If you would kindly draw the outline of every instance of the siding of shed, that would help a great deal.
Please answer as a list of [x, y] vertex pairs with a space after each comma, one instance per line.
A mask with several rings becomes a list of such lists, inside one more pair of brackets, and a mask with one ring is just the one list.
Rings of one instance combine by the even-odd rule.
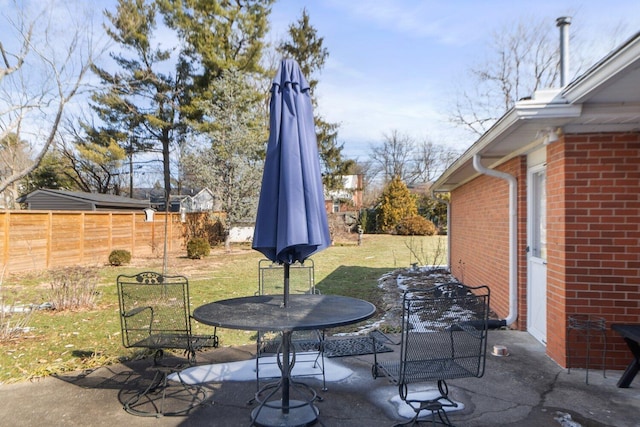
[[82, 210], [89, 211], [94, 210], [93, 204], [87, 201], [64, 197], [52, 194], [38, 193], [29, 198], [28, 204], [30, 210]]

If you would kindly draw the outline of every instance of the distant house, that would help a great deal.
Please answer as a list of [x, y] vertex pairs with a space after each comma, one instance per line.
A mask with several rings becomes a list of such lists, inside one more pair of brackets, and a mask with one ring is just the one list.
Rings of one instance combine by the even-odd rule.
[[357, 211], [361, 209], [363, 202], [363, 176], [361, 173], [356, 175], [347, 175], [342, 177], [343, 185], [343, 189], [325, 191], [325, 205], [328, 213], [336, 213], [348, 211]]
[[[172, 194], [170, 199], [169, 212], [189, 212], [220, 211], [220, 205], [218, 200], [210, 189], [206, 187], [198, 189], [192, 188], [182, 189], [179, 194]], [[139, 188], [134, 190], [134, 197], [140, 199], [149, 199], [151, 207], [162, 213], [165, 209], [165, 193], [163, 189], [157, 188]]]
[[26, 205], [28, 210], [84, 210], [88, 211], [125, 210], [142, 210], [150, 206], [149, 200], [142, 200], [125, 197], [94, 193], [65, 191], [63, 190], [39, 189], [19, 198], [18, 202]]
[[217, 200], [212, 191], [207, 188], [203, 188], [195, 194], [186, 196], [180, 200], [180, 210], [187, 212], [199, 212], [219, 210], [216, 205]]

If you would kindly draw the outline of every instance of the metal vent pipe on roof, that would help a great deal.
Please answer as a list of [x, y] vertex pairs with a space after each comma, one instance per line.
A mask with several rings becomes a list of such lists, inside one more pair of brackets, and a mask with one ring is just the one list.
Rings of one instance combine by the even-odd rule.
[[564, 16], [566, 17], [560, 17], [556, 19], [556, 24], [560, 29], [560, 83], [561, 87], [565, 87], [568, 82], [569, 66], [569, 27], [571, 23], [571, 17]]

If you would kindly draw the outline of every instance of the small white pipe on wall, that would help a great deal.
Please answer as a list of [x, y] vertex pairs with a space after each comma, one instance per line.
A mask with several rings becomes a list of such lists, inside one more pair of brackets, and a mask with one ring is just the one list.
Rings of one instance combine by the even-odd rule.
[[484, 167], [481, 163], [481, 157], [478, 153], [473, 156], [473, 165], [476, 171], [483, 174], [508, 181], [509, 185], [509, 313], [507, 317], [504, 321], [507, 326], [512, 324], [517, 318], [517, 308], [518, 303], [517, 298], [517, 261], [518, 263], [517, 253], [517, 181], [515, 177], [509, 174]]

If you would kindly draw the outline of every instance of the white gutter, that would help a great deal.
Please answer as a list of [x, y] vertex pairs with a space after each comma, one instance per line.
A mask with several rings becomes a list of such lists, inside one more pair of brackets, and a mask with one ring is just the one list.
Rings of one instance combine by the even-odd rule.
[[481, 163], [481, 158], [480, 154], [474, 154], [473, 159], [473, 165], [476, 171], [482, 174], [508, 181], [509, 185], [509, 216], [510, 220], [509, 225], [509, 313], [507, 317], [504, 321], [508, 327], [517, 319], [517, 245], [517, 181], [515, 177], [509, 174], [484, 167]]

